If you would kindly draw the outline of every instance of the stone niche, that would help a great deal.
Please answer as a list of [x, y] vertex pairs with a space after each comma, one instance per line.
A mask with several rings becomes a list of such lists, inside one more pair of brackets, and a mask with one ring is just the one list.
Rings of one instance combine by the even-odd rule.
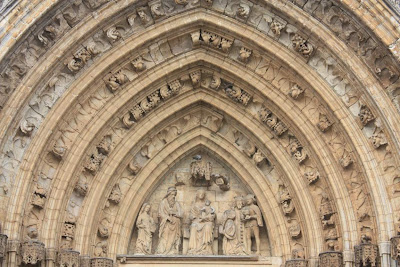
[[[251, 233], [251, 252], [249, 252], [249, 243], [246, 233], [252, 224], [247, 217], [249, 222], [241, 224], [235, 218], [229, 222], [233, 228], [229, 228], [228, 214], [234, 215], [243, 213], [237, 209], [235, 203], [241, 196], [249, 198], [253, 193], [246, 184], [244, 179], [239, 177], [232, 172], [230, 167], [214, 157], [210, 152], [198, 151], [188, 155], [169, 170], [162, 178], [154, 191], [149, 194], [145, 202], [151, 204], [150, 211], [142, 212], [144, 208], [143, 204], [134, 226], [128, 251], [128, 255], [139, 255], [149, 257], [178, 255], [192, 257], [213, 257], [217, 256], [233, 258], [248, 257], [256, 255], [260, 258], [266, 258], [271, 256], [271, 249], [264, 217], [260, 212], [261, 220], [252, 220], [254, 227], [259, 228], [259, 253], [257, 253], [257, 244], [253, 229]], [[180, 221], [181, 234], [177, 251], [160, 253], [159, 247], [160, 239], [160, 226], [162, 219], [159, 215], [159, 208], [168, 191], [172, 192], [176, 188], [176, 201], [183, 212]], [[193, 210], [195, 199], [199, 200], [198, 206], [202, 206], [199, 191], [205, 191], [204, 204], [205, 210], [197, 209], [197, 216], [204, 216], [201, 214], [214, 214], [214, 219], [208, 221], [208, 225], [200, 219], [200, 223], [194, 226]], [[147, 233], [152, 230], [151, 251], [149, 245], [145, 248], [138, 241], [139, 230], [138, 226], [143, 220], [152, 226], [147, 228]], [[232, 238], [241, 239], [246, 249], [230, 250], [226, 247], [232, 248]], [[203, 243], [203, 234], [209, 238], [207, 248], [193, 249], [195, 247], [199, 248], [202, 244], [193, 244], [193, 240], [198, 239]], [[190, 232], [198, 229], [199, 238], [195, 238]], [[260, 206], [258, 202], [254, 201], [253, 210]], [[238, 216], [246, 216], [245, 208], [242, 208], [244, 215]], [[146, 213], [144, 217], [140, 218], [142, 213]], [[258, 221], [262, 226], [256, 226]], [[243, 198], [245, 204], [247, 198]], [[228, 232], [226, 236], [224, 231]]]

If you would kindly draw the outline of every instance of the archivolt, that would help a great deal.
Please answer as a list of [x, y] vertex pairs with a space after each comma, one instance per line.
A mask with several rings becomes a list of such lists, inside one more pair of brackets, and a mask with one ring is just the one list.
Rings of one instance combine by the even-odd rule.
[[[149, 27], [144, 31], [127, 38], [122, 42], [111, 43], [116, 47], [104, 49], [104, 55], [98, 57], [93, 64], [80, 69], [74, 78], [70, 74], [67, 79], [77, 79], [62, 97], [50, 112], [40, 110], [44, 101], [30, 104], [32, 110], [40, 115], [38, 121], [44, 121], [37, 132], [29, 123], [20, 128], [26, 134], [35, 136], [26, 155], [21, 154], [20, 160], [24, 159], [12, 197], [12, 214], [8, 215], [6, 229], [15, 239], [22, 223], [20, 215], [29, 210], [26, 198], [19, 198], [25, 192], [33, 192], [33, 185], [29, 178], [40, 171], [50, 171], [43, 167], [50, 158], [48, 140], [57, 137], [50, 132], [63, 127], [59, 122], [60, 115], [67, 121], [72, 117], [65, 115], [88, 102], [92, 94], [102, 90], [106, 94], [106, 87], [100, 79], [105, 78], [106, 84], [110, 78], [106, 73], [118, 74], [127, 64], [126, 55], [132, 55], [128, 60], [137, 59], [141, 55], [138, 48], [158, 42], [158, 48], [164, 64], [152, 59], [158, 65], [138, 75], [126, 76], [132, 83], [117, 81], [115, 96], [109, 95], [98, 103], [100, 110], [87, 115], [92, 120], [80, 134], [81, 139], [72, 140], [68, 153], [62, 160], [55, 180], [51, 182], [52, 191], [47, 199], [58, 199], [46, 205], [46, 217], [50, 219], [44, 222], [43, 228], [48, 230], [40, 235], [49, 247], [56, 246], [60, 235], [64, 214], [60, 211], [66, 206], [73, 189], [70, 185], [78, 179], [72, 177], [82, 169], [81, 161], [92, 154], [93, 149], [110, 127], [119, 123], [119, 118], [124, 117], [133, 99], [142, 99], [161, 85], [163, 80], [169, 82], [181, 79], [187, 71], [175, 71], [181, 68], [188, 69], [199, 64], [228, 77], [237, 85], [246, 90], [250, 82], [254, 87], [255, 103], [268, 103], [275, 114], [290, 126], [290, 130], [311, 153], [313, 161], [326, 176], [339, 211], [342, 234], [346, 233], [342, 247], [347, 250], [357, 243], [357, 227], [354, 222], [354, 201], [349, 200], [351, 194], [340, 181], [345, 180], [342, 176], [333, 144], [329, 153], [325, 145], [330, 138], [315, 133], [317, 122], [309, 115], [305, 104], [291, 100], [286, 95], [287, 86], [283, 72], [272, 67], [264, 71], [253, 63], [255, 58], [265, 59], [262, 55], [267, 52], [274, 55], [272, 64], [283, 64], [285, 69], [294, 69], [295, 81], [314, 90], [317, 97], [312, 98], [327, 109], [327, 114], [336, 123], [335, 129], [346, 132], [344, 151], [353, 151], [355, 175], [361, 168], [373, 197], [374, 212], [377, 220], [378, 234], [374, 239], [385, 241], [394, 227], [388, 223], [392, 207], [382, 204], [389, 202], [382, 177], [392, 177], [393, 172], [385, 173], [380, 151], [371, 152], [366, 137], [373, 136], [367, 122], [358, 129], [357, 122], [353, 116], [362, 111], [373, 117], [381, 117], [376, 126], [387, 129], [386, 136], [392, 149], [398, 148], [398, 126], [392, 119], [398, 116], [391, 104], [382, 109], [388, 101], [376, 79], [365, 74], [369, 72], [359, 59], [352, 58], [353, 52], [340, 42], [327, 46], [332, 53], [346, 52], [346, 59], [343, 64], [358, 80], [343, 83], [345, 93], [342, 98], [350, 96], [346, 88], [349, 84], [354, 88], [365, 85], [370, 89], [363, 100], [358, 99], [351, 105], [337, 96], [340, 86], [330, 79], [332, 75], [331, 65], [326, 64], [326, 73], [319, 69], [320, 60], [326, 63], [324, 56], [319, 55], [307, 63], [294, 52], [256, 30], [234, 19], [199, 9], [180, 14]], [[280, 165], [287, 160], [282, 143], [268, 140], [264, 133], [267, 127], [253, 121], [256, 114], [242, 114], [243, 110], [231, 102], [217, 99], [208, 99], [210, 104], [215, 105], [214, 101], [224, 107], [232, 118], [245, 120], [254, 127], [247, 129], [266, 149], [273, 145], [274, 149], [270, 148], [271, 154]], [[321, 251], [323, 232], [316, 214], [311, 219], [303, 214], [313, 214], [319, 209], [311, 208], [311, 195], [305, 190], [300, 192], [300, 205], [304, 220], [311, 230], [304, 230], [311, 245], [309, 255], [314, 258]], [[95, 233], [83, 240], [83, 234], [96, 225], [89, 214], [103, 208], [108, 192], [103, 183], [100, 196], [89, 195], [85, 202], [83, 217], [84, 227], [78, 229], [77, 244], [82, 251], [88, 251]], [[213, 49], [203, 43], [205, 31], [236, 40], [230, 54], [225, 54], [224, 48]], [[163, 56], [162, 43], [179, 30], [182, 34], [171, 39], [177, 44], [177, 39], [202, 43], [191, 52], [173, 48]], [[43, 78], [36, 69], [26, 79], [26, 89], [20, 90], [8, 104], [22, 107], [27, 100], [22, 95], [28, 92], [31, 86], [37, 88]], [[135, 212], [130, 212], [129, 221], [112, 235], [111, 255], [122, 252], [128, 240], [117, 240], [118, 233], [131, 231]], [[128, 148], [121, 151], [118, 157], [106, 159], [110, 164], [95, 177], [96, 182], [113, 176], [119, 159], [125, 158], [126, 165]], [[196, 93], [179, 95], [168, 103], [174, 113], [181, 111], [180, 103], [195, 103], [198, 96], [211, 97], [200, 91]], [[304, 179], [298, 175], [298, 167], [292, 164], [289, 170], [285, 170], [288, 176], [296, 179], [287, 181], [294, 188], [304, 188]], [[254, 53], [248, 62], [235, 55], [240, 46]], [[13, 118], [13, 111], [7, 108], [8, 118], [4, 119], [2, 133], [11, 132], [8, 122]], [[143, 121], [139, 121], [137, 126], [151, 122], [158, 124], [164, 123], [150, 114]], [[322, 38], [336, 40], [326, 29], [320, 29]], [[313, 241], [310, 235], [314, 229], [319, 229], [320, 236]], [[289, 256], [287, 245], [281, 251], [277, 250], [276, 255]], [[110, 191], [116, 181], [116, 176], [107, 184]], [[394, 157], [390, 172], [396, 165], [397, 156]], [[187, 17], [197, 17], [193, 22], [187, 23]], [[313, 20], [306, 25], [320, 27]], [[77, 29], [71, 36], [83, 36]], [[49, 61], [44, 67], [54, 66], [54, 61]], [[378, 100], [374, 101], [369, 95], [379, 95]], [[288, 244], [288, 239], [282, 240], [279, 244]], [[220, 26], [215, 20], [226, 21]], [[229, 32], [232, 36], [224, 36], [223, 32]], [[280, 232], [288, 231], [281, 225]], [[198, 22], [202, 24], [201, 30], [196, 26]], [[193, 34], [202, 35], [197, 40]], [[119, 217], [119, 224], [123, 223], [123, 218]], [[154, 113], [162, 115], [157, 108]], [[28, 119], [26, 112], [22, 121]], [[22, 132], [15, 132], [16, 136], [20, 136]], [[222, 151], [220, 156], [227, 160]], [[3, 145], [10, 141], [3, 139]], [[375, 169], [376, 164], [383, 168]], [[230, 166], [236, 166], [232, 160]], [[270, 204], [276, 209], [276, 204]], [[60, 192], [63, 198], [59, 199]]]

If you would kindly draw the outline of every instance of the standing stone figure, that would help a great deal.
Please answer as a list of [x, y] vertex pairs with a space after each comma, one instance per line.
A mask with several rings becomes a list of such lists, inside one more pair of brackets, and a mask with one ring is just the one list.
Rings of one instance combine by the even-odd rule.
[[225, 211], [222, 225], [220, 227], [220, 232], [223, 236], [223, 255], [247, 255], [246, 250], [244, 244], [244, 228], [242, 210], [241, 212], [243, 201], [243, 197], [235, 197], [235, 209]]
[[246, 206], [243, 209], [244, 214], [245, 237], [246, 237], [245, 242], [246, 251], [248, 254], [252, 254], [251, 247], [252, 243], [251, 239], [254, 235], [256, 243], [257, 254], [260, 254], [260, 242], [259, 227], [263, 226], [262, 216], [261, 212], [259, 208], [255, 203], [255, 197], [253, 194], [249, 194], [244, 198]]
[[188, 254], [197, 255], [212, 255], [213, 253], [212, 247], [214, 238], [214, 232], [215, 210], [211, 205], [211, 203], [206, 197], [206, 192], [201, 189], [197, 191], [195, 201], [191, 207], [190, 216], [191, 223], [190, 228], [189, 247]]
[[171, 255], [175, 254], [179, 254], [179, 247], [181, 243], [181, 219], [183, 216], [183, 212], [180, 204], [176, 201], [176, 197], [177, 191], [175, 187], [168, 187], [167, 194], [161, 202], [159, 208], [160, 225], [159, 234], [159, 241], [158, 246], [156, 250], [156, 254]]
[[138, 235], [137, 239], [136, 244], [135, 254], [142, 255], [151, 254], [152, 242], [152, 236], [156, 229], [156, 226], [153, 219], [150, 214], [151, 205], [147, 203], [144, 203], [141, 210], [136, 223], [136, 227], [138, 228]]

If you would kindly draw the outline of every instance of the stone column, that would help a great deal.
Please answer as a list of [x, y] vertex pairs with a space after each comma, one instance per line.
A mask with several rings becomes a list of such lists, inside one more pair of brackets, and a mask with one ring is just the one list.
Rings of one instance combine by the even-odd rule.
[[90, 261], [90, 267], [113, 267], [113, 260], [109, 258], [91, 258]]
[[355, 256], [354, 252], [350, 250], [345, 250], [343, 253], [344, 266], [347, 267], [352, 267], [354, 266], [354, 262]]
[[391, 258], [391, 246], [389, 241], [384, 241], [379, 243], [379, 249], [381, 261], [381, 266], [390, 266]]
[[55, 267], [55, 265], [57, 253], [56, 249], [52, 248], [47, 248], [46, 251], [46, 260], [45, 258], [46, 263], [45, 266], [48, 267]]
[[17, 254], [19, 250], [20, 244], [20, 242], [16, 240], [8, 240], [8, 249], [7, 247], [8, 252], [8, 256], [7, 267], [16, 267], [18, 262], [17, 261]]

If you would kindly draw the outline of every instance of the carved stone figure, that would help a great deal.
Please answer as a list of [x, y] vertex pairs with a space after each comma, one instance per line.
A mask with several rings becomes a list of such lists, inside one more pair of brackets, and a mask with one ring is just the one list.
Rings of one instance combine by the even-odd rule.
[[281, 35], [281, 31], [285, 28], [285, 25], [284, 24], [277, 20], [273, 20], [270, 25], [270, 28], [273, 34], [277, 37], [279, 37]]
[[219, 232], [223, 235], [223, 255], [246, 255], [246, 249], [244, 243], [244, 225], [242, 221], [243, 215], [242, 217], [241, 211], [243, 204], [243, 198], [239, 196], [235, 198], [235, 209], [227, 210], [224, 213], [223, 219], [223, 223], [221, 224]]
[[211, 89], [218, 90], [221, 84], [221, 79], [219, 75], [215, 73], [214, 73], [212, 77], [210, 85], [209, 85]]
[[137, 239], [136, 244], [135, 254], [142, 255], [151, 254], [152, 242], [152, 238], [154, 231], [155, 233], [156, 227], [155, 223], [150, 213], [151, 209], [151, 205], [147, 203], [144, 203], [140, 212], [136, 224], [137, 229], [138, 227], [138, 235]]
[[181, 238], [182, 234], [181, 229], [181, 219], [183, 216], [183, 212], [180, 204], [176, 201], [176, 197], [177, 191], [175, 187], [171, 187], [167, 189], [167, 194], [161, 202], [159, 206], [160, 227], [159, 230], [159, 242], [156, 250], [156, 254], [171, 255], [175, 254], [179, 254], [179, 247], [181, 243]]
[[252, 254], [251, 248], [252, 242], [251, 238], [254, 236], [256, 243], [256, 253], [260, 255], [260, 245], [261, 243], [259, 231], [259, 227], [263, 226], [262, 216], [260, 208], [256, 204], [255, 196], [253, 194], [249, 194], [244, 198], [245, 206], [243, 209], [244, 217], [245, 235], [246, 239], [245, 240], [245, 245], [247, 254]]
[[387, 145], [387, 139], [382, 129], [378, 128], [377, 128], [374, 133], [371, 137], [372, 143], [375, 148], [378, 148], [382, 146]]
[[391, 243], [391, 256], [393, 260], [399, 261], [400, 259], [400, 236], [395, 236], [390, 239]]
[[7, 244], [8, 236], [4, 234], [0, 234], [0, 258], [1, 260], [5, 258], [7, 251]]
[[191, 221], [190, 229], [189, 246], [188, 254], [199, 255], [213, 255], [213, 249], [212, 249], [214, 237], [214, 222], [216, 217], [215, 210], [211, 205], [211, 203], [206, 197], [206, 192], [200, 188], [196, 193], [196, 198], [191, 208], [189, 217]]
[[191, 163], [190, 167], [190, 171], [192, 180], [192, 184], [195, 186], [209, 186], [211, 183], [211, 163], [209, 162], [203, 162], [202, 157], [201, 155], [197, 155], [193, 157], [194, 161]]

